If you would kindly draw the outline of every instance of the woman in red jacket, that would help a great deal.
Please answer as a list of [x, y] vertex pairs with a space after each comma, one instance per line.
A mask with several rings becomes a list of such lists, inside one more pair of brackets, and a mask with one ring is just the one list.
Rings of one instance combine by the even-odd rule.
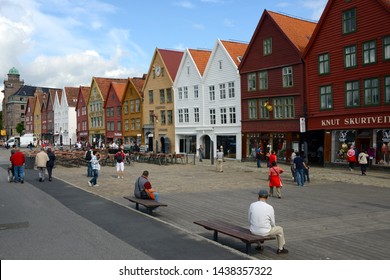
[[12, 164], [14, 168], [14, 181], [16, 182], [21, 181], [19, 182], [24, 183], [24, 169], [25, 157], [23, 153], [21, 152], [19, 148], [16, 148], [16, 152], [12, 155], [10, 159]]
[[282, 182], [280, 176], [284, 171], [284, 170], [277, 166], [276, 162], [274, 161], [273, 161], [270, 166], [268, 174], [269, 176], [269, 182], [270, 192], [270, 196], [273, 196], [273, 188], [276, 187], [277, 195], [280, 200], [281, 196], [281, 192]]

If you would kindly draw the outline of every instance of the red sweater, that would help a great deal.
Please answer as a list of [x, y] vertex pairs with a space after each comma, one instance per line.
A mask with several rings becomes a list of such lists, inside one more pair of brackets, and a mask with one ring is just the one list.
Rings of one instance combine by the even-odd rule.
[[19, 152], [14, 153], [11, 157], [10, 159], [13, 166], [22, 166], [25, 162], [25, 157], [23, 153], [19, 151]]

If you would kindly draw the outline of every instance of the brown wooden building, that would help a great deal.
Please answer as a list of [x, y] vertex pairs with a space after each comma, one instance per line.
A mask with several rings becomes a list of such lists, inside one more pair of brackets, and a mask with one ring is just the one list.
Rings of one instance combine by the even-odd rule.
[[242, 136], [242, 159], [253, 157], [256, 149], [260, 143], [264, 152], [266, 149], [275, 150], [280, 160], [289, 161], [292, 149], [297, 150], [301, 148], [300, 119], [305, 117], [305, 70], [302, 56], [317, 23], [315, 23], [272, 12], [265, 10], [260, 20], [240, 65], [239, 70], [241, 77]]
[[370, 150], [376, 159], [372, 162], [387, 165], [390, 147], [390, 2], [385, 0], [329, 0], [306, 50], [304, 58], [306, 62], [308, 105], [308, 130], [313, 131], [322, 131], [324, 135], [324, 163], [342, 163], [346, 161], [346, 152], [350, 145], [354, 144], [358, 150]]
[[76, 106], [75, 108], [76, 112], [77, 131], [76, 133], [77, 137], [77, 141], [85, 142], [88, 141], [89, 137], [88, 128], [88, 111], [87, 102], [89, 95], [90, 91], [90, 87], [84, 86], [80, 86], [79, 89]]

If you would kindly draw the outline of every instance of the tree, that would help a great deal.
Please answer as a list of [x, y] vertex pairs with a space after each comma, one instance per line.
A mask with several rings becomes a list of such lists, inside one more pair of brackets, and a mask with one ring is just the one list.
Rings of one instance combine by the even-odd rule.
[[24, 125], [23, 123], [18, 123], [16, 127], [16, 130], [19, 135], [21, 135], [24, 130], [25, 130]]

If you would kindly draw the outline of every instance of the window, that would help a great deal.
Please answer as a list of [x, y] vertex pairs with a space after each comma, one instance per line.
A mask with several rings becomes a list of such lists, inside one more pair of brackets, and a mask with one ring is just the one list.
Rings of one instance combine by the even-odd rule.
[[356, 31], [356, 10], [354, 9], [353, 9], [343, 12], [342, 20], [343, 22], [343, 34], [346, 34], [351, 33]]
[[385, 99], [385, 103], [390, 103], [390, 76], [388, 76], [384, 78], [384, 85]]
[[345, 68], [349, 68], [356, 67], [357, 65], [357, 53], [356, 46], [350, 46], [345, 48], [344, 49], [344, 64]]
[[263, 53], [264, 57], [266, 55], [270, 55], [272, 52], [272, 38], [268, 38], [264, 40], [263, 41]]
[[161, 110], [160, 112], [161, 120], [161, 124], [164, 125], [166, 124], [166, 115], [165, 110]]
[[383, 56], [384, 60], [390, 60], [390, 36], [383, 38]]
[[117, 108], [117, 116], [121, 116], [121, 108], [119, 105]]
[[226, 108], [220, 108], [220, 114], [221, 120], [221, 124], [226, 124], [227, 122], [227, 112]]
[[186, 108], [184, 110], [184, 121], [185, 123], [189, 123], [189, 110], [190, 109]]
[[173, 122], [173, 117], [172, 110], [169, 110], [167, 111], [168, 125], [171, 125]]
[[178, 98], [179, 100], [183, 99], [183, 90], [180, 86], [180, 88], [178, 88]]
[[135, 100], [131, 100], [130, 103], [130, 111], [132, 114], [135, 110]]
[[260, 90], [264, 90], [268, 89], [268, 71], [262, 71], [260, 72], [259, 73], [259, 88]]
[[257, 119], [257, 100], [253, 99], [254, 100], [249, 100], [248, 103], [249, 119]]
[[149, 90], [149, 104], [153, 104], [154, 102], [153, 90]]
[[220, 91], [220, 99], [226, 99], [226, 86], [225, 84], [221, 84], [219, 85]]
[[194, 108], [194, 121], [195, 123], [199, 123], [200, 121], [200, 115], [199, 108]]
[[256, 89], [256, 74], [254, 73], [250, 73], [247, 75], [248, 85], [248, 91], [255, 91]]
[[183, 123], [183, 109], [178, 109], [178, 121], [179, 123]]
[[127, 118], [125, 121], [125, 126], [124, 127], [125, 131], [129, 131], [129, 121]]
[[219, 69], [222, 70], [222, 60], [219, 60]]
[[210, 101], [214, 101], [215, 99], [215, 87], [213, 86], [209, 86], [209, 91]]
[[284, 67], [282, 71], [283, 75], [283, 87], [292, 87], [293, 85], [293, 79], [292, 68], [291, 66], [289, 67]]
[[346, 94], [346, 106], [349, 107], [355, 107], [360, 105], [359, 85], [359, 81], [354, 81], [350, 82], [346, 82], [345, 86]]
[[287, 97], [285, 98], [279, 98], [273, 99], [274, 113], [274, 118], [277, 119], [283, 119], [294, 118], [295, 115], [294, 110], [294, 97]]
[[235, 98], [235, 86], [234, 82], [229, 82], [228, 84], [228, 88], [229, 98]]
[[128, 101], [125, 101], [123, 106], [123, 110], [124, 114], [128, 114]]
[[325, 110], [332, 109], [333, 107], [333, 99], [332, 86], [328, 85], [326, 86], [321, 86], [320, 89], [320, 109]]
[[141, 119], [137, 118], [136, 121], [136, 129], [139, 130], [141, 129]]
[[160, 89], [160, 104], [164, 104], [165, 102], [165, 93], [164, 89]]
[[122, 129], [121, 121], [118, 121], [117, 124], [117, 131], [121, 131]]
[[136, 112], [140, 112], [140, 99], [136, 99], [135, 102], [136, 102], [135, 106], [135, 110]]
[[172, 90], [171, 88], [167, 88], [166, 90], [167, 96], [167, 103], [172, 103]]
[[155, 117], [154, 112], [152, 109], [150, 112], [149, 110], [149, 122], [150, 124], [154, 124], [154, 115]]
[[197, 99], [199, 98], [199, 92], [198, 85], [195, 85], [194, 88], [194, 98]]
[[376, 42], [374, 41], [369, 41], [371, 42], [367, 42], [363, 43], [363, 64], [368, 64], [375, 63], [376, 61]]
[[268, 103], [268, 99], [260, 99], [260, 118], [263, 119], [269, 119], [269, 115], [270, 111], [266, 108], [265, 104]]
[[364, 80], [364, 99], [365, 105], [378, 105], [379, 103], [379, 79], [377, 78], [371, 78], [373, 79], [368, 79]]
[[330, 67], [329, 54], [327, 53], [325, 54], [323, 54], [319, 55], [318, 59], [319, 69], [319, 73], [320, 75], [324, 74], [328, 74], [330, 71]]
[[135, 119], [131, 119], [131, 130], [135, 130]]
[[210, 116], [210, 124], [216, 124], [216, 114], [215, 109], [211, 109], [209, 110]]
[[230, 107], [229, 110], [229, 119], [230, 123], [235, 124], [236, 122], [236, 108], [234, 107]]
[[183, 91], [184, 99], [188, 99], [188, 87], [184, 86], [186, 87], [183, 87]]

